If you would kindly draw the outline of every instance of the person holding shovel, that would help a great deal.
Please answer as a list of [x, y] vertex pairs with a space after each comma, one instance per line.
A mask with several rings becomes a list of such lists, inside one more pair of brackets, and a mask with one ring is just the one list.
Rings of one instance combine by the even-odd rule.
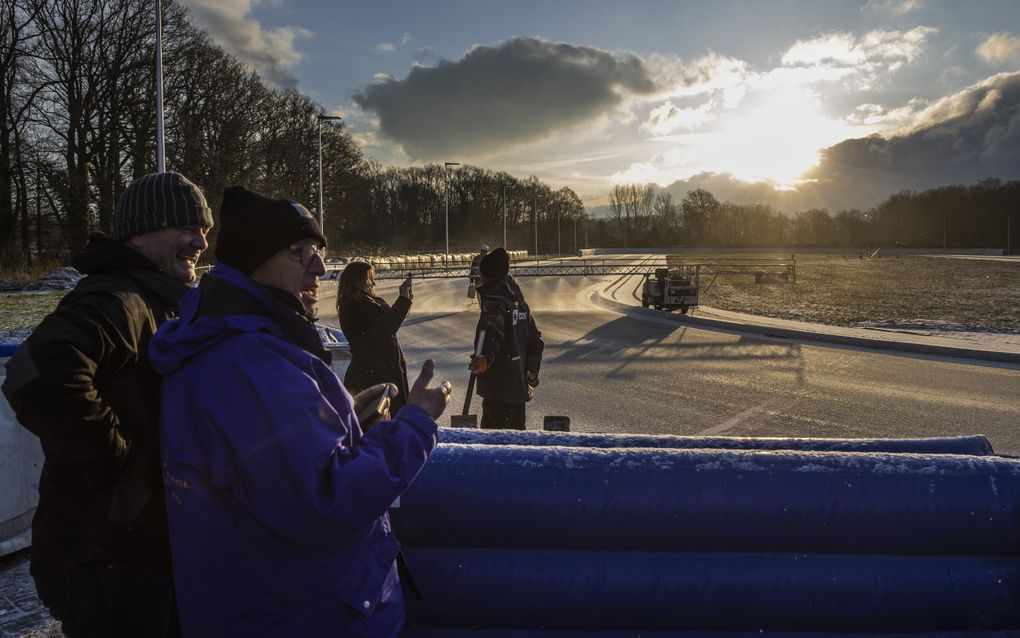
[[475, 334], [478, 345], [469, 365], [472, 374], [477, 376], [477, 394], [483, 398], [481, 425], [482, 429], [525, 429], [526, 418], [525, 403], [530, 400], [539, 382], [539, 374], [544, 344], [530, 309], [520, 288], [509, 273], [509, 254], [500, 246], [482, 258], [479, 265], [481, 311]]

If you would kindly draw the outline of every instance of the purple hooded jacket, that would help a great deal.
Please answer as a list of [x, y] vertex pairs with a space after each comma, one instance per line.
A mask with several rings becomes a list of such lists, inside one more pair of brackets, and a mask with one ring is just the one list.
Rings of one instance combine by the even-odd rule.
[[363, 434], [353, 410], [353, 401], [328, 364], [312, 323], [238, 271], [221, 263], [203, 279], [201, 286], [183, 297], [180, 318], [165, 323], [149, 344], [152, 364], [165, 378], [162, 391], [161, 438], [174, 574], [184, 636], [394, 636], [404, 621], [404, 604], [395, 562], [399, 544], [391, 533], [387, 510], [422, 468], [436, 443], [437, 424], [417, 406], [404, 406], [396, 416]]

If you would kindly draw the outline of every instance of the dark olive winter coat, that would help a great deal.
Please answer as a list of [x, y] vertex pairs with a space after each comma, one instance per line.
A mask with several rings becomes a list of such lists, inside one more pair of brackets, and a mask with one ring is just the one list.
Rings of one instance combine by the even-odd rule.
[[166, 275], [133, 248], [96, 234], [73, 265], [87, 275], [34, 330], [8, 363], [4, 391], [20, 423], [40, 438], [45, 457], [39, 484], [40, 499], [32, 527], [31, 571], [34, 575], [57, 576], [84, 562], [101, 561], [169, 568], [169, 548], [158, 443], [159, 377], [152, 369], [147, 354], [148, 343], [158, 326], [176, 314], [177, 303], [188, 287]]

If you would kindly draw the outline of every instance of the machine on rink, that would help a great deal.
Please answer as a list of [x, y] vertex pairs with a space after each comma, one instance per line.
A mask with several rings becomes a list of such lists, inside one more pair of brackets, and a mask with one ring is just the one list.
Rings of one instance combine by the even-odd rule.
[[645, 273], [642, 291], [642, 306], [646, 308], [651, 306], [658, 310], [670, 310], [679, 309], [682, 314], [686, 314], [690, 308], [698, 306], [698, 298], [699, 288], [696, 274], [692, 277], [688, 269], [680, 268], [658, 268], [652, 273]]

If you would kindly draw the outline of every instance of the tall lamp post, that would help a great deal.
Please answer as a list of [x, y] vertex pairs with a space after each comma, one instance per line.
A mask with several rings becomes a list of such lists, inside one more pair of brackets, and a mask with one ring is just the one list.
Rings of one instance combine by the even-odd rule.
[[[446, 202], [445, 209], [445, 253], [448, 257], [450, 253], [449, 234], [449, 192], [448, 188], [449, 184], [449, 168], [452, 166], [459, 166], [461, 163], [453, 162], [444, 162], [445, 180], [445, 195]], [[444, 263], [445, 261], [446, 257], [444, 257]]]
[[507, 223], [506, 200], [506, 189], [504, 185], [502, 189], [503, 219], [503, 244], [502, 244], [505, 249], [507, 248]]
[[157, 37], [155, 51], [155, 69], [156, 75], [155, 79], [156, 99], [156, 139], [157, 161], [157, 172], [161, 173], [165, 172], [164, 124], [162, 68], [162, 33], [161, 22], [162, 4], [161, 0], [156, 1], [156, 31]]
[[342, 120], [341, 116], [321, 115], [317, 115], [318, 133], [318, 195], [319, 223], [320, 229], [325, 235], [324, 224], [323, 184], [322, 167], [322, 122], [327, 121]]
[[560, 215], [561, 209], [559, 205], [557, 207], [557, 252], [558, 256], [562, 255], [561, 240], [560, 219]]
[[538, 260], [538, 232], [537, 209], [537, 184], [533, 189], [533, 204], [532, 208], [534, 228], [534, 243], [535, 247], [534, 254], [534, 258]]

